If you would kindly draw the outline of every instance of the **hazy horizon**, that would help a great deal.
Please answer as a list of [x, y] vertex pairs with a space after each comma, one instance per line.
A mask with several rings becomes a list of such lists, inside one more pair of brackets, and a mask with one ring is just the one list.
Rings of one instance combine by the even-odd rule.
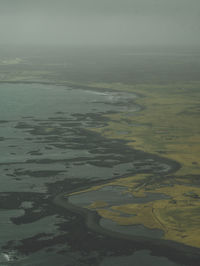
[[114, 46], [156, 46], [196, 46], [200, 45], [200, 28], [199, 24], [200, 18], [200, 2], [197, 0], [125, 0], [59, 0], [55, 1], [51, 0], [20, 0], [16, 1], [8, 0], [0, 0], [0, 30], [1, 38], [0, 45], [48, 45], [53, 46], [57, 45], [80, 46]]

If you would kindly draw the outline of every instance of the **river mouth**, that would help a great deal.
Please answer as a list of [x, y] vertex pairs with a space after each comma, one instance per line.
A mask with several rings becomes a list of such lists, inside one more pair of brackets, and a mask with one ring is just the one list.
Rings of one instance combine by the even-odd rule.
[[[0, 84], [0, 127], [1, 131], [0, 140], [1, 155], [0, 162], [1, 184], [0, 192], [1, 204], [0, 216], [2, 221], [1, 228], [2, 232], [0, 244], [2, 255], [1, 259], [4, 264], [21, 265], [55, 265], [56, 261], [60, 266], [68, 260], [69, 265], [91, 265], [88, 261], [93, 261], [95, 265], [100, 265], [100, 258], [104, 257], [125, 255], [133, 253], [132, 243], [120, 241], [116, 242], [110, 237], [90, 231], [84, 223], [84, 219], [77, 213], [71, 210], [66, 210], [53, 204], [54, 197], [63, 192], [67, 193], [73, 190], [77, 190], [114, 179], [140, 173], [150, 172], [157, 175], [173, 171], [179, 167], [175, 162], [138, 151], [134, 151], [126, 145], [126, 141], [106, 139], [88, 129], [105, 126], [108, 121], [104, 114], [125, 111], [132, 113], [138, 111], [138, 106], [133, 103], [136, 95], [127, 93], [119, 93], [108, 90], [103, 92], [35, 84]], [[144, 249], [141, 244], [134, 249]], [[89, 242], [86, 246], [84, 239]], [[172, 265], [169, 261], [166, 265]], [[155, 265], [160, 265], [155, 261]]]

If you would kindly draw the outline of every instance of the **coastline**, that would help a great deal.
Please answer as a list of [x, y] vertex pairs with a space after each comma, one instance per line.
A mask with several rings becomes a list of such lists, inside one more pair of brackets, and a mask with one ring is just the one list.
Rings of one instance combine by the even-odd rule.
[[[172, 257], [177, 255], [180, 252], [179, 256], [183, 256], [186, 258], [183, 260], [187, 260], [187, 256], [191, 266], [191, 257], [198, 256], [197, 260], [194, 258], [196, 264], [200, 254], [200, 249], [184, 245], [173, 241], [165, 240], [160, 240], [141, 237], [135, 237], [120, 233], [111, 231], [103, 228], [99, 225], [100, 216], [94, 211], [90, 211], [86, 209], [78, 207], [70, 203], [63, 197], [65, 193], [63, 193], [56, 196], [53, 202], [69, 211], [79, 214], [83, 217], [88, 228], [97, 233], [106, 235], [113, 238], [119, 239], [123, 239], [137, 244], [153, 250], [155, 252], [156, 249], [159, 249], [159, 256], [163, 252], [166, 256], [166, 252], [170, 254], [168, 257]], [[34, 84], [32, 83], [39, 84], [49, 85], [62, 86], [69, 86], [73, 88], [80, 88], [79, 86], [75, 87], [73, 85], [53, 83], [35, 82], [23, 82], [0, 82], [3, 83], [9, 83], [16, 84], [14, 83]], [[95, 88], [96, 91], [103, 91], [99, 88]], [[171, 173], [177, 170], [172, 167]], [[174, 162], [176, 166], [177, 166], [175, 161], [169, 159], [170, 161]], [[82, 89], [89, 89], [83, 86]], [[111, 89], [109, 91], [116, 91]], [[160, 158], [167, 159], [160, 156]], [[99, 183], [103, 183], [100, 180]], [[104, 89], [108, 91], [109, 89]], [[88, 88], [91, 89], [93, 88]]]
[[[125, 240], [130, 241], [137, 245], [141, 245], [148, 249], [152, 250], [154, 253], [159, 248], [159, 256], [162, 254], [166, 256], [166, 252], [168, 258], [172, 258], [176, 257], [178, 253], [182, 253], [178, 255], [185, 257], [183, 261], [188, 261], [191, 265], [191, 256], [194, 260], [194, 266], [199, 261], [200, 253], [200, 249], [170, 240], [154, 239], [147, 237], [130, 236], [126, 234], [121, 233], [109, 230], [102, 227], [99, 222], [101, 218], [96, 211], [92, 211], [88, 209], [76, 206], [69, 202], [67, 196], [66, 198], [66, 193], [61, 193], [54, 198], [53, 203], [59, 206], [64, 208], [69, 211], [77, 214], [82, 216], [84, 220], [87, 227], [94, 232], [108, 236], [117, 239], [121, 239]], [[171, 168], [168, 173], [169, 174], [176, 172], [181, 166], [178, 162], [168, 158], [160, 156], [155, 156], [171, 162]], [[73, 88], [87, 89], [92, 90], [93, 88], [89, 87], [85, 86], [81, 86], [69, 84], [54, 84], [61, 86], [69, 86]], [[100, 88], [94, 88], [97, 91], [116, 91], [116, 90], [109, 88], [110, 89]], [[140, 97], [144, 97], [144, 95], [139, 95], [139, 93], [131, 92]], [[99, 181], [98, 184], [108, 183], [106, 181]], [[145, 106], [140, 106], [141, 110], [145, 109]], [[108, 181], [116, 180], [118, 178], [114, 178]], [[150, 154], [154, 157], [156, 154]]]
[[192, 265], [196, 266], [199, 261], [200, 253], [200, 249], [172, 241], [168, 240], [156, 239], [145, 237], [132, 236], [125, 234], [109, 230], [104, 228], [100, 226], [99, 222], [101, 218], [96, 211], [94, 211], [76, 206], [69, 202], [67, 196], [66, 198], [66, 193], [61, 193], [56, 196], [53, 201], [54, 204], [65, 209], [70, 212], [75, 213], [82, 216], [88, 229], [89, 229], [98, 234], [102, 234], [108, 236], [117, 240], [126, 240], [132, 243], [137, 246], [144, 247], [141, 249], [147, 249], [152, 251], [154, 255], [161, 256], [165, 256], [176, 261], [176, 257], [182, 257], [182, 262], [188, 262], [192, 266]]

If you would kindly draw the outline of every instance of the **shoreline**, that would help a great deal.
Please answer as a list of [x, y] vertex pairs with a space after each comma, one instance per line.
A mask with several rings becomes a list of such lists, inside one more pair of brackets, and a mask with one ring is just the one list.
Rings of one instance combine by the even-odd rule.
[[[177, 242], [169, 240], [154, 239], [147, 237], [129, 236], [129, 235], [117, 232], [104, 228], [100, 226], [99, 222], [101, 218], [96, 211], [92, 211], [88, 209], [79, 207], [68, 202], [68, 197], [64, 196], [67, 193], [61, 193], [54, 198], [53, 203], [59, 206], [64, 208], [69, 211], [77, 214], [82, 216], [87, 227], [91, 230], [97, 233], [105, 235], [119, 240], [121, 239], [125, 240], [130, 241], [136, 244], [141, 244], [151, 250], [159, 248], [159, 254], [161, 257], [161, 253], [166, 256], [167, 249], [169, 253], [167, 257], [169, 258], [172, 257], [172, 258], [179, 253], [183, 253], [178, 256], [183, 256], [183, 254], [189, 254], [183, 257], [188, 260], [191, 266], [191, 257], [197, 257], [197, 261], [196, 258], [194, 264], [196, 266], [196, 262], [198, 261], [198, 257], [200, 257], [200, 249]], [[46, 83], [41, 83], [48, 85], [48, 84], [52, 85], [63, 86], [69, 86], [73, 88], [86, 89], [98, 91], [117, 91], [113, 89], [95, 88], [70, 84]], [[170, 165], [171, 167], [167, 174], [171, 174], [171, 173], [175, 172], [181, 168], [181, 164], [169, 158], [164, 157], [156, 155], [156, 156], [156, 157], [170, 161]], [[131, 92], [139, 97], [144, 97], [144, 95], [140, 95], [137, 93]], [[99, 181], [98, 184], [108, 183], [106, 181]], [[144, 105], [139, 107], [142, 109], [145, 109]], [[108, 181], [119, 179], [117, 177], [112, 179]], [[164, 252], [160, 252], [161, 248]], [[155, 155], [151, 154], [154, 158]], [[35, 83], [40, 83], [39, 81]]]
[[[39, 81], [25, 81], [21, 80], [17, 81], [6, 81], [0, 80], [0, 84], [33, 84], [50, 85], [61, 86], [66, 87], [67, 86], [71, 88], [83, 90], [87, 90], [99, 92], [109, 92], [107, 91], [114, 92], [120, 92], [132, 94], [136, 95], [138, 97], [144, 97], [144, 95], [139, 93], [140, 92], [123, 91], [115, 89], [109, 88], [99, 87], [95, 87], [87, 85], [83, 85], [69, 82], [57, 82]], [[142, 109], [142, 110], [146, 108], [145, 107], [139, 104], [134, 103], [136, 105]]]
[[[158, 239], [155, 239], [147, 237], [130, 236], [130, 235], [117, 232], [104, 228], [100, 226], [99, 222], [101, 218], [96, 211], [92, 211], [88, 209], [79, 207], [69, 202], [66, 193], [61, 193], [56, 196], [53, 201], [54, 204], [65, 209], [70, 212], [75, 213], [79, 215], [83, 218], [86, 225], [88, 229], [92, 230], [94, 232], [108, 236], [117, 240], [126, 240], [136, 245], [140, 246], [140, 249], [146, 249], [150, 250], [157, 256], [163, 256], [167, 257], [172, 260], [177, 257], [182, 257], [182, 262], [188, 262], [192, 266], [192, 265], [196, 266], [199, 261], [200, 253], [200, 249], [190, 246], [185, 245], [174, 241]], [[174, 260], [178, 262], [179, 260], [176, 259]]]
[[[87, 227], [93, 231], [97, 233], [103, 234], [119, 240], [122, 239], [138, 244], [142, 244], [143, 247], [149, 246], [149, 249], [159, 249], [159, 254], [166, 254], [167, 250], [170, 254], [168, 257], [172, 256], [180, 252], [179, 256], [183, 256], [187, 258], [191, 266], [191, 257], [199, 256], [198, 257], [195, 263], [197, 263], [197, 261], [200, 256], [200, 249], [182, 244], [180, 243], [168, 240], [160, 240], [147, 238], [143, 237], [139, 237], [129, 236], [125, 234], [112, 231], [104, 228], [99, 225], [99, 221], [101, 217], [98, 215], [96, 211], [91, 211], [87, 209], [78, 207], [68, 202], [64, 197], [65, 193], [61, 193], [54, 198], [53, 202], [57, 205], [62, 207], [69, 211], [79, 214], [84, 218]], [[78, 85], [67, 84], [48, 82], [16, 81], [10, 82], [0, 82], [1, 84], [5, 83], [16, 84], [41, 84], [45, 85], [66, 86], [70, 86], [71, 88], [86, 89], [92, 90], [93, 88], [89, 87]], [[181, 167], [178, 162], [171, 159], [168, 159], [164, 157], [156, 155], [159, 158], [167, 160], [172, 162], [171, 169], [167, 174], [177, 171], [177, 168]], [[112, 89], [94, 88], [97, 91], [117, 91]], [[106, 183], [107, 181], [98, 181], [102, 184], [104, 182]], [[113, 178], [114, 181], [118, 178]], [[155, 155], [151, 154], [154, 158]], [[195, 266], [198, 264], [194, 264]]]

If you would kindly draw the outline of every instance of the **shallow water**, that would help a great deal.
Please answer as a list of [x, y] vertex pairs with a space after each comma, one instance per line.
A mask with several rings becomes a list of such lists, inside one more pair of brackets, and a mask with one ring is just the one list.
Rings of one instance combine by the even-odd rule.
[[155, 239], [159, 239], [164, 236], [164, 234], [162, 230], [156, 229], [150, 229], [142, 225], [131, 225], [125, 226], [119, 225], [116, 223], [110, 220], [102, 218], [100, 222], [100, 225], [105, 228], [115, 232], [118, 232], [129, 235], [130, 236], [141, 236]]
[[[99, 262], [98, 248], [95, 252], [91, 245], [85, 253], [72, 242], [68, 243], [68, 235], [80, 229], [74, 226], [75, 215], [71, 213], [67, 214], [62, 210], [56, 209], [51, 202], [54, 196], [63, 191], [68, 191], [97, 180], [108, 180], [114, 177], [139, 172], [146, 170], [144, 165], [136, 169], [133, 161], [148, 161], [150, 156], [140, 153], [134, 153], [120, 141], [114, 140], [106, 140], [97, 135], [88, 132], [86, 128], [103, 126], [107, 122], [106, 118], [102, 118], [103, 113], [120, 111], [120, 110], [132, 112], [138, 111], [138, 105], [124, 103], [134, 100], [135, 95], [108, 91], [102, 93], [88, 90], [74, 89], [59, 86], [13, 84], [0, 84], [0, 181], [0, 230], [1, 234], [0, 243], [1, 255], [0, 259], [1, 265], [47, 265], [51, 266], [58, 265], [88, 265], [88, 261], [92, 258]], [[148, 169], [159, 173], [168, 169], [169, 165], [154, 158], [148, 165]], [[155, 257], [155, 265], [160, 265], [158, 261]]]
[[155, 257], [150, 254], [149, 251], [145, 250], [141, 250], [143, 251], [138, 251], [133, 254], [135, 255], [129, 256], [125, 256], [117, 258], [109, 257], [103, 260], [103, 262], [99, 265], [102, 266], [120, 266], [122, 265], [131, 266], [135, 265], [140, 266], [152, 266], [156, 265], [169, 266], [174, 266], [178, 265], [174, 263], [163, 257]]
[[135, 197], [132, 193], [128, 192], [126, 187], [116, 186], [107, 186], [97, 190], [85, 192], [82, 193], [69, 196], [69, 202], [75, 205], [81, 206], [85, 206], [86, 207], [96, 201], [105, 202], [107, 203], [107, 207], [114, 206], [112, 205], [116, 206], [131, 203], [145, 203], [156, 200], [165, 199], [170, 199], [167, 195], [159, 193], [155, 194], [151, 193], [145, 193], [147, 194], [143, 197]]

